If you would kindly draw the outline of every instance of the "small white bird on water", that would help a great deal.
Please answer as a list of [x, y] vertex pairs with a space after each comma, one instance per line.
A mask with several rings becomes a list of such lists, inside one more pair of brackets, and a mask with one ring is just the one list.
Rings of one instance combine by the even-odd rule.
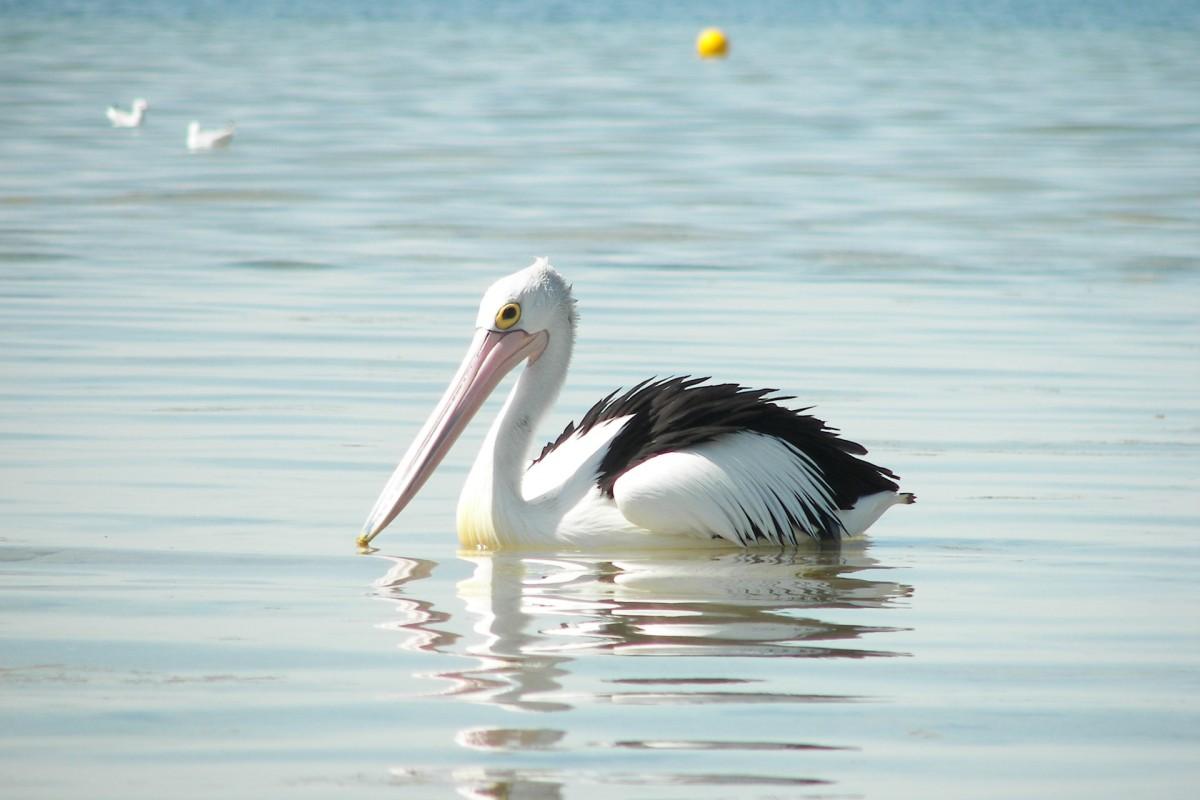
[[685, 377], [645, 381], [621, 394], [613, 392], [572, 423], [530, 463], [536, 425], [552, 405], [564, 381], [574, 345], [577, 316], [570, 286], [545, 258], [491, 285], [481, 301], [472, 343], [454, 379], [380, 494], [357, 542], [364, 548], [410, 502], [505, 373], [524, 363], [523, 371], [484, 441], [459, 500], [457, 526], [461, 546], [473, 549], [529, 548], [650, 549], [797, 544], [805, 540], [835, 541], [862, 533], [892, 505], [912, 503], [915, 495], [900, 492], [894, 473], [860, 458], [867, 449], [841, 437], [821, 420], [777, 403], [790, 398], [769, 396], [773, 392]]
[[187, 135], [187, 146], [189, 150], [204, 150], [228, 146], [232, 140], [234, 133], [234, 125], [230, 124], [223, 128], [211, 130], [201, 130], [199, 121], [192, 121], [189, 125]]
[[130, 111], [125, 111], [111, 104], [106, 111], [106, 115], [113, 127], [128, 128], [140, 127], [144, 119], [145, 113], [149, 108], [148, 102], [144, 99], [139, 98], [134, 100]]

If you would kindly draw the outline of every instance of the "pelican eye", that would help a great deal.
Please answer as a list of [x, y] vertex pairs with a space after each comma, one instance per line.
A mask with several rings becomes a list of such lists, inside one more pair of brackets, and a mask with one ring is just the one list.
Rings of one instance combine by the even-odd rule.
[[521, 308], [519, 304], [515, 303], [506, 303], [497, 313], [495, 319], [496, 326], [501, 330], [506, 330], [512, 327], [520, 320], [521, 314]]

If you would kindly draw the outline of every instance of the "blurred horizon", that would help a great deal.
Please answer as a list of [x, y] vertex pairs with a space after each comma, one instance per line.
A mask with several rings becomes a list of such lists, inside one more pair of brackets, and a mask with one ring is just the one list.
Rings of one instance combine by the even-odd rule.
[[649, 23], [665, 22], [722, 25], [794, 23], [865, 25], [869, 24], [930, 27], [985, 26], [1102, 28], [1133, 25], [1200, 27], [1200, 4], [1183, 0], [1149, 0], [1133, 3], [1116, 0], [972, 0], [949, 3], [938, 0], [810, 0], [802, 3], [785, 0], [663, 0], [652, 3], [624, 0], [592, 3], [557, 0], [498, 0], [489, 3], [476, 0], [348, 0], [334, 4], [313, 0], [261, 0], [254, 2], [227, 0], [0, 0], [0, 14], [21, 13], [36, 16], [111, 17], [153, 19], [211, 18], [226, 15], [239, 18], [282, 18], [340, 20], [406, 19], [414, 22], [461, 21], [468, 15], [474, 24], [487, 21], [530, 24], [641, 21]]

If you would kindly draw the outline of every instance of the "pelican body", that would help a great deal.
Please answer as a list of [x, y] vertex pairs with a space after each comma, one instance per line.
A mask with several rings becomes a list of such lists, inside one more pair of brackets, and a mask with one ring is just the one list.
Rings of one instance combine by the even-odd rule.
[[109, 106], [106, 111], [106, 115], [113, 127], [128, 128], [140, 127], [144, 119], [145, 113], [150, 107], [146, 100], [139, 98], [134, 100], [130, 111], [125, 111], [114, 105]]
[[810, 415], [784, 407], [771, 392], [688, 377], [646, 381], [601, 400], [532, 459], [536, 426], [553, 404], [564, 381], [574, 346], [577, 315], [570, 287], [545, 258], [493, 284], [482, 298], [471, 345], [451, 384], [388, 481], [368, 517], [358, 543], [365, 548], [415, 496], [495, 386], [516, 366], [525, 365], [477, 455], [459, 500], [456, 523], [462, 548], [492, 550], [513, 548], [652, 549], [718, 545], [791, 545], [807, 540], [837, 540], [862, 533], [893, 504], [914, 502], [914, 495], [899, 492], [895, 474], [860, 458], [867, 451]]

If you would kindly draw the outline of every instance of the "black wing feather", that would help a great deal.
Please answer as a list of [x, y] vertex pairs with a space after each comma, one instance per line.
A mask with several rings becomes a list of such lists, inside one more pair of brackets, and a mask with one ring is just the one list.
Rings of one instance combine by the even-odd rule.
[[894, 472], [856, 457], [868, 453], [862, 445], [842, 438], [826, 422], [804, 413], [810, 408], [790, 409], [778, 404], [793, 397], [772, 395], [775, 389], [750, 389], [732, 383], [704, 384], [707, 379], [683, 376], [657, 380], [647, 379], [618, 396], [615, 391], [598, 402], [583, 416], [578, 426], [570, 422], [556, 440], [544, 446], [538, 461], [574, 434], [582, 435], [602, 421], [623, 417], [631, 418], [611, 442], [599, 468], [598, 487], [611, 498], [616, 480], [623, 474], [654, 456], [704, 443], [729, 434], [752, 431], [782, 439], [810, 457], [832, 490], [838, 509], [851, 509], [860, 497], [878, 492], [899, 490]]

